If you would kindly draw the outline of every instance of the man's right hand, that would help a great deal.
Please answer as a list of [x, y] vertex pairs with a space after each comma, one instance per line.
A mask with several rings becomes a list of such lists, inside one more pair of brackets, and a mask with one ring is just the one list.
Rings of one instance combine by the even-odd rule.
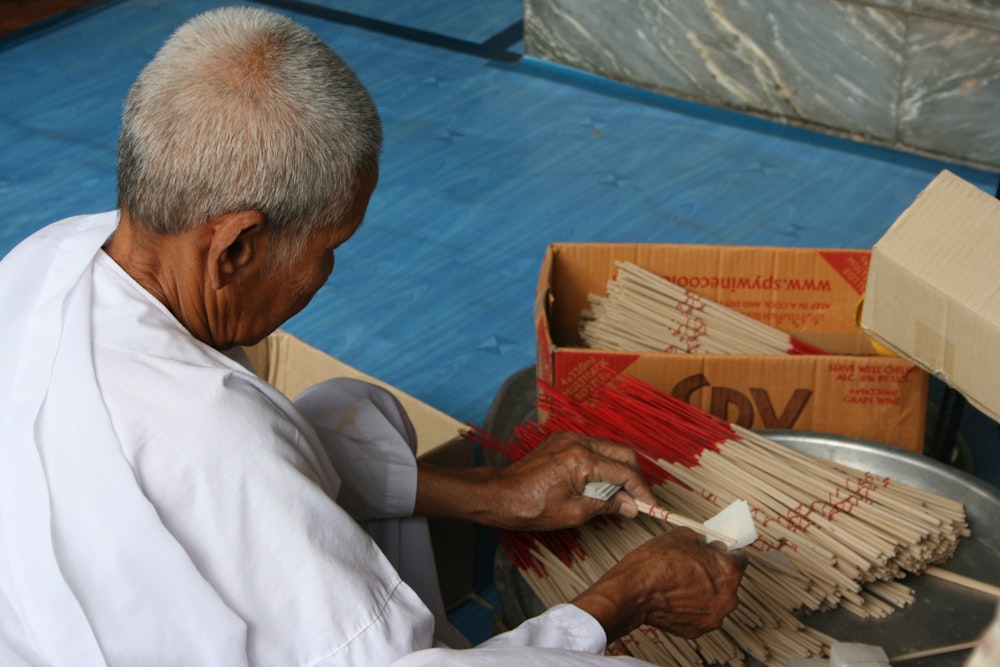
[[737, 591], [748, 561], [746, 555], [738, 551], [727, 553], [721, 542], [705, 545], [693, 531], [685, 528], [677, 528], [645, 543], [628, 554], [593, 585], [574, 599], [573, 603], [596, 618], [604, 627], [610, 642], [644, 623], [685, 638], [694, 638], [720, 627], [724, 618], [738, 606]]

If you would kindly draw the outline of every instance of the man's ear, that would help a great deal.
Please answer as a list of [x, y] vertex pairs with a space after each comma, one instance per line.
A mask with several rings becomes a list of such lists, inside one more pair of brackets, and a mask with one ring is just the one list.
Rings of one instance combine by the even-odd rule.
[[266, 260], [268, 237], [265, 217], [258, 211], [249, 210], [223, 214], [208, 221], [205, 226], [212, 231], [206, 259], [209, 282], [213, 289], [220, 289], [229, 285], [248, 273], [255, 274], [259, 271]]

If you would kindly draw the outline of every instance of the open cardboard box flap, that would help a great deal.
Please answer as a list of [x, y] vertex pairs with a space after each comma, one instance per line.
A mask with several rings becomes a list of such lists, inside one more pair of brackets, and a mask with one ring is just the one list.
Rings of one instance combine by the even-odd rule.
[[1000, 200], [948, 171], [943, 171], [928, 185], [873, 247], [860, 323], [867, 334], [901, 356], [913, 362], [953, 387], [992, 419], [1000, 419], [1000, 258]]

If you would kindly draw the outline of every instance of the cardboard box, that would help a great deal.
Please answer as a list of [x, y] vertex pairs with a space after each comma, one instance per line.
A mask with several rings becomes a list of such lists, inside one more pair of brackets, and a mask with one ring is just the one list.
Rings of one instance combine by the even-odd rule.
[[877, 341], [927, 370], [958, 391], [985, 414], [998, 421], [1000, 415], [1000, 295], [1000, 200], [946, 170], [942, 172], [921, 192], [911, 206], [902, 213], [873, 248], [861, 321], [862, 328]]
[[[257, 373], [291, 399], [307, 388], [331, 377], [351, 377], [374, 383], [391, 391], [405, 408], [416, 430], [418, 441], [417, 458], [444, 466], [465, 467], [474, 465], [474, 449], [472, 443], [460, 437], [464, 424], [401, 390], [360, 371], [311, 346], [284, 331], [279, 330], [246, 351]], [[448, 519], [432, 518], [428, 520], [442, 595], [447, 608], [453, 607], [475, 594], [474, 581], [475, 540], [474, 527], [471, 523]]]
[[[552, 244], [548, 249], [541, 268], [535, 306], [538, 378], [576, 398], [585, 398], [617, 372], [627, 373], [732, 422], [754, 429], [790, 429], [837, 434], [895, 445], [921, 453], [924, 447], [928, 384], [928, 374], [908, 360], [875, 355], [870, 340], [856, 325], [856, 314], [867, 276], [870, 251], [668, 244]], [[589, 293], [606, 294], [606, 284], [615, 274], [615, 260], [629, 261], [665, 277], [698, 294], [750, 315], [834, 355], [715, 355], [616, 352], [583, 348], [578, 335], [579, 319]]]

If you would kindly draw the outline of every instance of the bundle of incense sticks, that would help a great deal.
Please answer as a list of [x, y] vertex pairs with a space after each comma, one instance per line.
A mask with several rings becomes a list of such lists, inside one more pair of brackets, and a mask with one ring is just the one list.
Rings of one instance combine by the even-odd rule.
[[[918, 573], [951, 557], [960, 537], [970, 534], [962, 503], [898, 482], [803, 453], [717, 418], [631, 377], [620, 375], [586, 402], [575, 401], [540, 383], [538, 406], [546, 421], [520, 424], [509, 442], [472, 427], [465, 437], [517, 460], [554, 432], [571, 431], [620, 442], [638, 451], [644, 475], [663, 505], [685, 516], [703, 521], [737, 499], [748, 501], [759, 538], [746, 550], [750, 563], [740, 588], [740, 605], [724, 622], [723, 628], [690, 642], [644, 626], [615, 644], [615, 648], [656, 664], [677, 666], [716, 663], [742, 664], [746, 653], [768, 665], [786, 665], [790, 659], [826, 655], [835, 639], [807, 627], [800, 617], [814, 611], [844, 608], [861, 617], [881, 618], [913, 602], [913, 590], [897, 581], [908, 573]], [[576, 529], [541, 533], [504, 533], [498, 542], [546, 607], [572, 599], [633, 548], [670, 527], [642, 514], [635, 520], [601, 516]]]
[[618, 275], [607, 284], [607, 296], [588, 294], [590, 309], [581, 313], [580, 336], [587, 346], [596, 349], [708, 354], [827, 354], [823, 350], [798, 340], [788, 334], [744, 314], [682, 288], [676, 284], [630, 262], [616, 261]]

